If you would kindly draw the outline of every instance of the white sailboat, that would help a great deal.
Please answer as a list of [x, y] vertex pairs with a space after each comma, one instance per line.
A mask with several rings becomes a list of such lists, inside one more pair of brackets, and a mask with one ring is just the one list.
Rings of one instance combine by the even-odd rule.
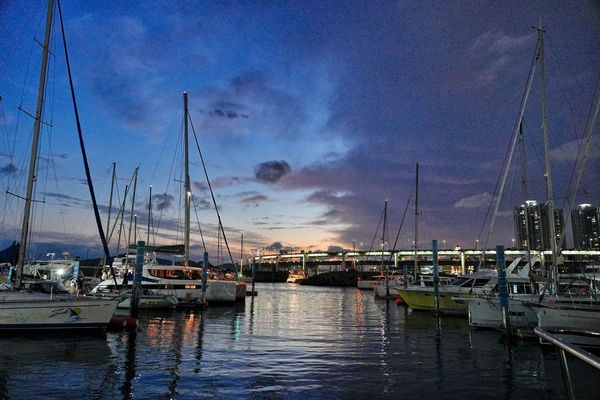
[[[157, 253], [147, 252], [142, 272], [142, 288], [150, 293], [167, 296], [175, 294], [178, 299], [180, 305], [187, 305], [200, 304], [205, 300], [211, 303], [233, 303], [239, 300], [245, 299], [245, 292], [246, 286], [244, 282], [214, 279], [208, 279], [203, 299], [203, 283], [202, 278], [203, 268], [190, 266], [189, 250], [190, 246], [190, 230], [191, 184], [189, 172], [188, 139], [188, 117], [187, 92], [184, 92], [184, 131], [185, 183], [185, 203], [183, 261], [179, 264], [164, 265], [158, 262]], [[103, 281], [89, 293], [93, 294], [104, 294], [114, 292], [123, 286], [123, 277], [117, 277], [116, 279], [110, 278]]]
[[[576, 345], [600, 347], [600, 305], [596, 298], [598, 291], [595, 278], [589, 286], [591, 295], [585, 296], [561, 292], [561, 283], [567, 280], [567, 276], [559, 276], [558, 265], [561, 260], [558, 250], [561, 246], [556, 240], [557, 236], [554, 231], [552, 182], [549, 153], [549, 142], [545, 103], [545, 74], [543, 36], [544, 31], [541, 26], [538, 30], [538, 41], [539, 51], [535, 52], [539, 60], [541, 73], [542, 125], [544, 136], [544, 149], [547, 202], [552, 255], [552, 260], [547, 286], [550, 290], [550, 296], [545, 296], [546, 286], [542, 291], [542, 295], [508, 297], [508, 327], [503, 324], [499, 298], [474, 299], [469, 302], [469, 321], [472, 326], [506, 329], [521, 336], [533, 336], [533, 328], [538, 327], [555, 334]], [[583, 150], [578, 159], [578, 176], [570, 198], [570, 209], [574, 203], [578, 184], [589, 147], [591, 137], [600, 109], [600, 96], [597, 95], [591, 119], [585, 136]], [[559, 242], [564, 240], [565, 232], [563, 228]], [[530, 74], [525, 100], [527, 96], [531, 79]], [[521, 110], [520, 121], [523, 115]]]
[[79, 329], [102, 328], [108, 325], [116, 308], [117, 300], [105, 299], [94, 299], [74, 297], [65, 290], [58, 282], [40, 279], [25, 279], [24, 274], [25, 257], [29, 231], [31, 204], [33, 196], [40, 130], [45, 92], [45, 86], [54, 4], [54, 0], [49, 0], [48, 5], [37, 103], [29, 168], [18, 261], [13, 284], [0, 291], [0, 331], [17, 330]]

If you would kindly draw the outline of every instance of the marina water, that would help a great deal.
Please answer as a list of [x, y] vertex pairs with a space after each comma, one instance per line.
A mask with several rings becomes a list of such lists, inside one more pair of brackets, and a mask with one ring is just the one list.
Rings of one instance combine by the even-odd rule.
[[[124, 398], [157, 399], [173, 398], [184, 399], [208, 398], [221, 399], [412, 399], [430, 398], [457, 399], [474, 398], [497, 399], [552, 399], [565, 397], [556, 353], [553, 348], [541, 346], [536, 342], [507, 343], [499, 332], [470, 329], [466, 319], [445, 317], [439, 320], [432, 314], [412, 312], [392, 301], [374, 299], [371, 291], [360, 291], [355, 288], [332, 288], [279, 284], [257, 284], [258, 295], [237, 306], [211, 307], [206, 311], [188, 310], [142, 313], [137, 334], [114, 332], [82, 335], [66, 334], [0, 335], [0, 399], [42, 398], [47, 399], [115, 399]], [[596, 370], [569, 358], [577, 399], [600, 398], [595, 386], [599, 376]]]

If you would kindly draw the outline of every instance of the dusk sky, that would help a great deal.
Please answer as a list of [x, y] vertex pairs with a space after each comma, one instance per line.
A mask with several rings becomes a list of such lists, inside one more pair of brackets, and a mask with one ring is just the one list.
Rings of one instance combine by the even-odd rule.
[[[389, 205], [387, 242], [393, 243], [415, 182], [415, 163], [420, 163], [419, 247], [431, 247], [431, 239], [472, 249], [480, 234], [511, 137], [536, 45], [540, 17], [545, 30], [547, 98], [554, 194], [557, 207], [564, 206], [572, 171], [600, 74], [600, 3], [589, 1], [387, 1], [349, 2], [64, 1], [62, 7], [82, 125], [96, 191], [106, 225], [112, 162], [117, 162], [119, 199], [135, 168], [140, 166], [137, 192], [138, 238], [146, 239], [148, 190], [152, 184], [157, 243], [181, 243], [181, 229], [176, 226], [183, 214], [180, 200], [182, 112], [182, 92], [189, 91], [189, 107], [230, 245], [237, 258], [243, 232], [246, 251], [273, 244], [315, 250], [336, 246], [369, 249], [387, 198]], [[35, 218], [32, 240], [38, 253], [49, 249], [98, 256], [101, 248], [92, 213], [76, 133], [57, 14], [54, 25], [45, 119], [52, 127], [44, 126], [36, 195]], [[33, 120], [19, 108], [35, 113], [41, 49], [46, 9], [45, 1], [0, 1], [0, 82], [2, 139], [0, 151], [1, 245], [19, 239], [23, 202], [5, 191], [24, 196]], [[536, 74], [524, 119], [529, 199], [545, 201], [539, 74]], [[190, 152], [194, 199], [200, 224], [213, 254], [217, 241], [217, 221], [192, 135]], [[523, 203], [518, 158], [515, 154], [490, 245], [512, 245], [514, 206]], [[600, 202], [600, 143], [597, 129], [575, 204]], [[414, 237], [414, 194], [401, 229], [399, 247], [408, 249]], [[193, 258], [199, 259], [202, 250], [195, 214], [192, 210]], [[569, 223], [568, 247], [573, 246]]]

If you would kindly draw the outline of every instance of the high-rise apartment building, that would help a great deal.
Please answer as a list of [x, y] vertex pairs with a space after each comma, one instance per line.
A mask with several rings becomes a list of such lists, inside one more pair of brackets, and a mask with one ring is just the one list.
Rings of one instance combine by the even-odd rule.
[[573, 238], [574, 236], [574, 247], [581, 250], [600, 249], [600, 236], [599, 209], [589, 204], [582, 204], [571, 211]]
[[[548, 210], [547, 204], [539, 204], [535, 201], [526, 201], [526, 204], [514, 208], [514, 218], [516, 245], [520, 248], [529, 248], [533, 250], [551, 250]], [[557, 244], [564, 227], [563, 210], [554, 208], [554, 221], [556, 240]], [[562, 248], [566, 247], [563, 240]]]

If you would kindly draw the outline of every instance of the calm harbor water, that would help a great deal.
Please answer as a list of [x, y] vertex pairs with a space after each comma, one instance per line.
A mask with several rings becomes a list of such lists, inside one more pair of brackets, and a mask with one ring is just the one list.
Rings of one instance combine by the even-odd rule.
[[[556, 352], [532, 342], [507, 344], [497, 332], [471, 330], [464, 318], [444, 318], [440, 322], [430, 313], [412, 313], [391, 301], [374, 300], [372, 292], [361, 292], [354, 288], [331, 288], [300, 286], [285, 284], [257, 284], [259, 295], [253, 299], [248, 297], [245, 305], [212, 307], [202, 313], [196, 310], [144, 313], [136, 336], [121, 332], [89, 335], [0, 335], [0, 399], [42, 398], [47, 399], [116, 399], [123, 398], [156, 399], [174, 398], [183, 399], [207, 398], [224, 399], [419, 399], [423, 398], [552, 399], [565, 397]], [[578, 398], [589, 399], [600, 398], [600, 392], [596, 386], [600, 373], [578, 362], [569, 360]]]

